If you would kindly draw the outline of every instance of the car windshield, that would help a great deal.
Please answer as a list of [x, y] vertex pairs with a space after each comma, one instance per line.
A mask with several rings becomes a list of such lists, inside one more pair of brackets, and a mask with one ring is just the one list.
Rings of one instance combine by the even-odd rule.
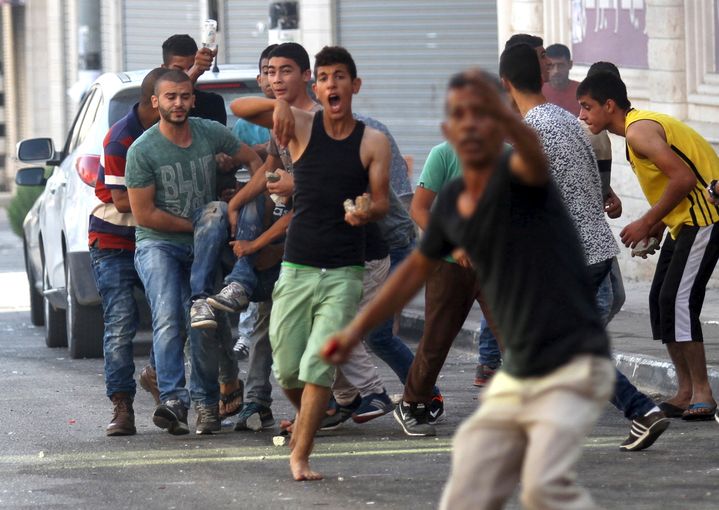
[[[262, 94], [256, 80], [243, 80], [243, 81], [219, 83], [203, 83], [197, 86], [202, 90], [217, 93], [223, 97], [225, 104], [228, 118], [227, 123], [227, 128], [232, 128], [237, 120], [229, 108], [230, 103], [235, 99], [242, 96]], [[110, 102], [108, 115], [109, 121], [109, 125], [112, 125], [126, 115], [129, 109], [137, 102], [139, 95], [139, 87], [122, 90], [114, 96]]]

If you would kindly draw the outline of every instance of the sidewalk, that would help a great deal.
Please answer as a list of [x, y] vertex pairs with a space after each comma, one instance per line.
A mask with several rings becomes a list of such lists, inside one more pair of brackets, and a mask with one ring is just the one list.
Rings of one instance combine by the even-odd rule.
[[[626, 301], [621, 311], [609, 325], [616, 364], [623, 373], [638, 386], [647, 391], [668, 395], [672, 394], [676, 388], [676, 375], [665, 348], [659, 341], [652, 340], [647, 302], [650, 284], [645, 282], [625, 281]], [[715, 395], [719, 395], [719, 289], [707, 289], [702, 316], [702, 323], [710, 382]], [[456, 347], [476, 352], [479, 333], [479, 325], [482, 314], [476, 302], [455, 342]], [[420, 335], [424, 325], [424, 296], [423, 291], [403, 310], [400, 322], [401, 329]]]

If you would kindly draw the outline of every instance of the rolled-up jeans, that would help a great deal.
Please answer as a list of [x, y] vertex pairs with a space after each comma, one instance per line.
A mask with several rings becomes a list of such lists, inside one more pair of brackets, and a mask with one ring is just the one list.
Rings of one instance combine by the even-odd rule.
[[[162, 403], [172, 399], [179, 399], [185, 407], [189, 407], [191, 400], [205, 404], [213, 404], [219, 400], [217, 345], [216, 341], [208, 341], [209, 332], [189, 328], [190, 274], [193, 258], [193, 246], [169, 241], [145, 239], [138, 242], [135, 254], [135, 267], [144, 287], [152, 314], [153, 348], [158, 386]], [[189, 329], [193, 382], [190, 393], [185, 387], [186, 383], [183, 350], [185, 336]], [[211, 337], [216, 338], [213, 331]]]

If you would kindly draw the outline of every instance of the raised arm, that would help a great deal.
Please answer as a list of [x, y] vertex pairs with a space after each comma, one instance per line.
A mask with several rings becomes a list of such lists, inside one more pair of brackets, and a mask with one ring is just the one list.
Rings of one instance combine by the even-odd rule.
[[134, 217], [138, 225], [148, 228], [163, 232], [193, 232], [193, 226], [191, 221], [185, 218], [179, 217], [157, 208], [154, 201], [156, 192], [154, 184], [143, 188], [128, 188], [128, 195], [131, 208]]
[[230, 105], [231, 110], [235, 116], [242, 118], [248, 121], [272, 129], [272, 113], [274, 109], [275, 100], [263, 97], [243, 97], [234, 100]]
[[659, 200], [637, 220], [626, 226], [620, 233], [620, 237], [625, 246], [634, 248], [638, 242], [647, 237], [652, 229], [684, 199], [697, 184], [697, 180], [691, 170], [667, 143], [663, 128], [658, 124], [652, 121], [637, 121], [629, 126], [626, 132], [626, 141], [638, 157], [649, 159], [668, 179], [666, 187]]

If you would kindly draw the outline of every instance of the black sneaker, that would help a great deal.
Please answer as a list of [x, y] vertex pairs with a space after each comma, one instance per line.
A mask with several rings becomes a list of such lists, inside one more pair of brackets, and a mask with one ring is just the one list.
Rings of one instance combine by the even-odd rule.
[[249, 304], [247, 292], [241, 284], [235, 282], [231, 282], [221, 290], [218, 294], [208, 297], [207, 301], [211, 307], [227, 312], [234, 313], [240, 312], [247, 308]]
[[168, 430], [171, 435], [182, 435], [190, 433], [187, 421], [187, 409], [179, 400], [171, 399], [157, 406], [153, 414], [153, 423], [159, 428]]
[[436, 432], [435, 427], [428, 422], [428, 407], [423, 403], [407, 403], [402, 399], [395, 409], [393, 414], [398, 423], [401, 425], [405, 433], [410, 436], [435, 436]]
[[429, 405], [428, 418], [428, 423], [432, 425], [439, 422], [443, 421], [445, 419], [444, 408], [443, 396], [440, 394], [436, 394], [433, 398]]
[[234, 429], [236, 431], [248, 430], [257, 431], [268, 428], [273, 427], [275, 422], [271, 409], [263, 405], [253, 402], [249, 402], [243, 406], [238, 416]]
[[334, 410], [334, 413], [326, 415], [323, 419], [320, 426], [320, 430], [324, 431], [333, 430], [341, 426], [341, 424], [351, 418], [353, 414], [360, 406], [362, 399], [358, 394], [352, 403], [346, 406], [339, 405], [333, 398], [331, 399], [328, 410]]
[[219, 405], [217, 404], [210, 405], [196, 404], [195, 409], [197, 415], [196, 420], [196, 435], [206, 435], [221, 431], [221, 421], [219, 415]]
[[629, 437], [620, 445], [620, 450], [625, 451], [637, 451], [645, 449], [651, 446], [662, 433], [668, 428], [670, 421], [662, 411], [657, 411], [645, 416], [632, 420]]
[[205, 299], [196, 299], [191, 306], [190, 313], [191, 327], [197, 329], [213, 329], [217, 328], [217, 323], [215, 317], [214, 311]]
[[362, 398], [358, 407], [351, 415], [354, 422], [359, 423], [364, 423], [373, 419], [389, 413], [393, 411], [394, 406], [386, 391], [381, 393], [372, 394]]

